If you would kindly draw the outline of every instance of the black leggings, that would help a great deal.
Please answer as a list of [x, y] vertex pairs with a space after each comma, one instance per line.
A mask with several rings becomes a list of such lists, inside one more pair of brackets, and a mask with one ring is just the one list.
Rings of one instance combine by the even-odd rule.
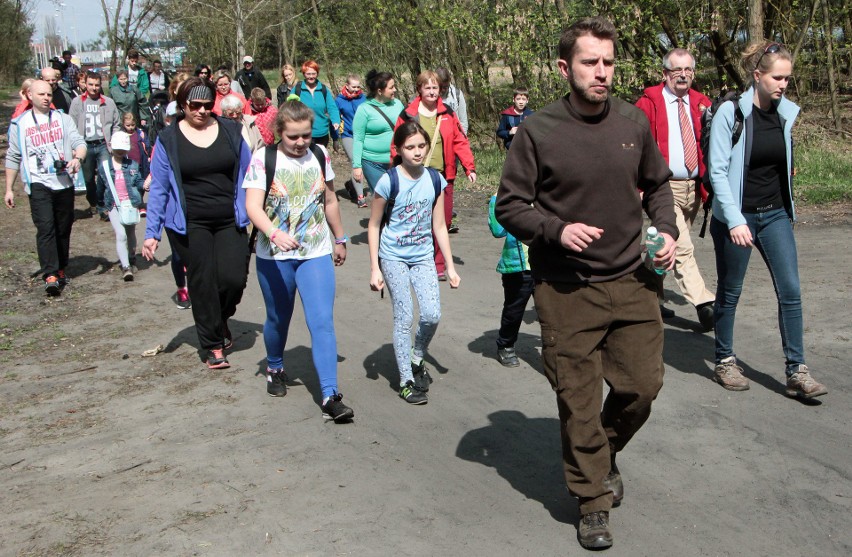
[[246, 285], [249, 254], [245, 229], [238, 229], [232, 221], [226, 224], [198, 223], [188, 223], [186, 236], [166, 229], [172, 249], [177, 252], [187, 268], [187, 280], [192, 299], [192, 312], [201, 348], [206, 350], [222, 348], [226, 321], [234, 315]]

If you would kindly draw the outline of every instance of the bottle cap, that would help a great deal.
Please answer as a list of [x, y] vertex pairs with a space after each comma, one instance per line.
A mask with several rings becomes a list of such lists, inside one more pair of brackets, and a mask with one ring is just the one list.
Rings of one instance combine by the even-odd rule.
[[649, 226], [647, 230], [647, 235], [651, 236], [655, 236], [658, 234], [658, 230], [653, 226]]

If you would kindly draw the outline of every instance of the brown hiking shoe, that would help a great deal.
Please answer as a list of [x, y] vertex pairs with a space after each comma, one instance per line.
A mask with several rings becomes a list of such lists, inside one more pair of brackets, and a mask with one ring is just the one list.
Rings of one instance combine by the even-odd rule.
[[713, 380], [720, 384], [726, 389], [736, 391], [743, 391], [749, 389], [749, 383], [748, 379], [744, 377], [742, 368], [737, 365], [735, 356], [731, 356], [721, 360], [721, 362], [715, 366]]
[[800, 364], [797, 371], [787, 378], [787, 384], [786, 395], [790, 397], [808, 399], [827, 394], [827, 388], [822, 384], [816, 381], [810, 374], [808, 367], [804, 364]]
[[606, 549], [612, 546], [613, 542], [613, 538], [609, 528], [608, 518], [610, 513], [606, 511], [597, 511], [582, 515], [578, 528], [578, 540], [582, 547], [593, 550], [598, 549]]
[[624, 491], [622, 477], [616, 468], [613, 468], [605, 478], [603, 482], [604, 488], [612, 492], [613, 498], [612, 507], [618, 507], [621, 503], [624, 496]]

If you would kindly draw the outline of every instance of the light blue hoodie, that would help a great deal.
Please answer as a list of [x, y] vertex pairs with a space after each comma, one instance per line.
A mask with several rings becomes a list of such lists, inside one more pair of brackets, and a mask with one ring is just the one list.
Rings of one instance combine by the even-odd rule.
[[[710, 141], [709, 166], [710, 178], [714, 193], [712, 205], [713, 215], [730, 229], [747, 223], [742, 211], [743, 191], [753, 139], [753, 128], [752, 117], [754, 90], [753, 86], [740, 97], [739, 106], [743, 114], [745, 122], [744, 132], [735, 146], [731, 146], [732, 131], [735, 119], [735, 107], [733, 102], [722, 103], [712, 121]], [[781, 194], [790, 200], [788, 213], [791, 220], [796, 221], [792, 190], [793, 147], [792, 127], [800, 109], [796, 104], [782, 96], [777, 108], [783, 130], [787, 162], [787, 191]]]

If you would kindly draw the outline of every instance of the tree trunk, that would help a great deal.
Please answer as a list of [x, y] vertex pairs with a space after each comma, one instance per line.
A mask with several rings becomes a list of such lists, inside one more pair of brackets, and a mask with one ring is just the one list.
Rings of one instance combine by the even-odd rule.
[[834, 124], [834, 129], [838, 132], [842, 130], [842, 124], [837, 95], [835, 72], [835, 63], [833, 51], [833, 41], [832, 30], [828, 0], [822, 0], [822, 8], [824, 21], [823, 26], [825, 40], [827, 60], [827, 65], [829, 81], [829, 91], [831, 104], [831, 108]]
[[749, 16], [748, 22], [749, 20], [748, 34], [751, 41], [758, 41], [764, 39], [764, 13], [763, 0], [748, 0]]
[[319, 45], [321, 54], [323, 59], [323, 64], [327, 69], [326, 74], [328, 83], [332, 90], [337, 94], [336, 79], [332, 70], [331, 69], [331, 60], [326, 49], [321, 20], [318, 8], [317, 0], [311, 0], [311, 6], [314, 14], [317, 40]]

